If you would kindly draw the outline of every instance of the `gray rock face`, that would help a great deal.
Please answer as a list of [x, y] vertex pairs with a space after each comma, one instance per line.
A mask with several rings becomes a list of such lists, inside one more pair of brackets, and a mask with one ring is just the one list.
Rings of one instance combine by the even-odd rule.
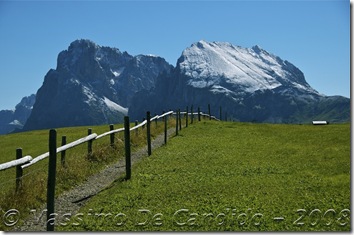
[[228, 119], [251, 122], [288, 123], [305, 123], [315, 119], [322, 119], [332, 122], [345, 122], [350, 120], [350, 99], [338, 96], [329, 97], [319, 93], [307, 83], [303, 74], [298, 68], [289, 62], [278, 57], [257, 46], [250, 48], [242, 48], [228, 43], [199, 41], [183, 51], [177, 63], [177, 67], [169, 74], [160, 76], [153, 90], [138, 92], [133, 99], [129, 114], [134, 119], [144, 118], [146, 109], [153, 113], [159, 113], [165, 110], [179, 108], [183, 110], [193, 105], [195, 109], [199, 106], [205, 113], [210, 103], [212, 112], [215, 116], [219, 117], [219, 111], [221, 106], [223, 118], [227, 115]]
[[171, 67], [165, 60], [159, 57], [146, 56], [142, 55], [134, 57], [125, 52], [120, 52], [117, 48], [102, 47], [88, 40], [76, 40], [70, 44], [68, 50], [63, 51], [58, 55], [57, 68], [49, 71], [45, 77], [43, 85], [37, 92], [37, 100], [35, 104], [31, 115], [24, 128], [25, 130], [42, 129], [72, 126], [104, 124], [122, 122], [124, 115], [127, 115], [131, 97], [137, 91], [144, 89], [149, 89], [154, 86], [157, 75], [164, 71], [168, 73]]
[[49, 70], [45, 77], [43, 84], [36, 94], [36, 101], [30, 111], [24, 106], [16, 107], [16, 111], [0, 111], [0, 133], [6, 133], [24, 125], [23, 130], [43, 129], [72, 126], [105, 124], [122, 122], [123, 116], [128, 114], [132, 120], [145, 118], [146, 112], [157, 113], [171, 109], [180, 109], [185, 110], [186, 106], [200, 107], [202, 111], [206, 112], [209, 103], [213, 114], [219, 118], [219, 110], [221, 106], [223, 118], [242, 121], [280, 123], [305, 123], [319, 118], [332, 122], [350, 122], [350, 99], [338, 96], [326, 96], [319, 93], [306, 82], [304, 74], [293, 64], [276, 56], [257, 46], [250, 48], [244, 48], [227, 43], [199, 41], [184, 50], [175, 68], [160, 57], [148, 55], [133, 56], [114, 48], [100, 46], [89, 40], [76, 40], [65, 50], [58, 55], [57, 68]]
[[20, 131], [23, 127], [31, 113], [33, 106], [35, 102], [36, 98], [34, 94], [31, 95], [23, 98], [22, 97], [21, 103], [17, 104], [14, 110], [1, 110], [0, 113], [0, 134], [6, 134], [15, 131]]
[[141, 90], [149, 90], [154, 87], [158, 76], [161, 73], [168, 74], [173, 68], [173, 66], [169, 65], [163, 58], [155, 56], [138, 55], [128, 62], [127, 65], [119, 77], [120, 77], [116, 83], [114, 87], [119, 95], [122, 104], [130, 108], [132, 98], [135, 93]]

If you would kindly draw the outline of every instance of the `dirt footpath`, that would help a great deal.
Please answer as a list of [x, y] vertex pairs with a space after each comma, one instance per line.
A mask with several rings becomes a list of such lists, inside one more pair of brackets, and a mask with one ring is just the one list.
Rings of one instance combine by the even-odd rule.
[[[113, 164], [108, 166], [100, 172], [91, 176], [82, 184], [71, 190], [64, 193], [57, 198], [55, 202], [55, 213], [62, 215], [68, 214], [72, 215], [77, 213], [81, 207], [85, 205], [89, 199], [104, 190], [120, 177], [125, 175], [125, 158]], [[46, 231], [46, 205], [43, 205], [42, 208], [31, 212], [31, 216], [20, 226], [15, 226], [12, 231]], [[131, 154], [132, 165], [147, 155], [147, 146]], [[152, 141], [152, 150], [164, 145], [164, 134], [161, 134]], [[175, 129], [173, 128], [168, 130], [168, 137], [173, 135]], [[59, 218], [56, 223], [65, 218]]]

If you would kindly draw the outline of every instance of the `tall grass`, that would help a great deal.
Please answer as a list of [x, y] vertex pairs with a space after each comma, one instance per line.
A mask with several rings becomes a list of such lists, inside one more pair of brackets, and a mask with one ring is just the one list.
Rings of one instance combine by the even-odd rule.
[[190, 126], [182, 131], [165, 146], [158, 149], [149, 158], [145, 158], [132, 168], [132, 180], [121, 182], [115, 182], [113, 186], [91, 199], [80, 211], [80, 218], [72, 217], [66, 225], [55, 227], [60, 231], [350, 231], [350, 124], [339, 124], [323, 126], [301, 125], [282, 125], [216, 122], [204, 121]]
[[[93, 142], [93, 153], [89, 157], [87, 154], [87, 144], [83, 144], [66, 151], [66, 162], [65, 167], [60, 164], [60, 154], [57, 154], [57, 168], [56, 191], [57, 196], [64, 192], [78, 185], [82, 182], [89, 176], [98, 172], [106, 166], [115, 162], [124, 157], [124, 133], [115, 133], [115, 143], [114, 147], [110, 147], [110, 139], [109, 135]], [[0, 215], [2, 215], [11, 209], [17, 209], [21, 215], [28, 214], [30, 209], [37, 208], [46, 202], [46, 196], [48, 165], [48, 159], [45, 159], [23, 170], [22, 186], [18, 192], [15, 192], [15, 167], [4, 171], [0, 171]], [[23, 151], [23, 156], [28, 155], [35, 157], [43, 153], [48, 152], [48, 144], [49, 130], [40, 130], [0, 136], [0, 163], [8, 162], [15, 159], [16, 155], [16, 148], [22, 147]], [[83, 127], [61, 128], [57, 129], [57, 145], [59, 148], [62, 134], [67, 136], [67, 143], [74, 141], [87, 135], [87, 129], [92, 128], [93, 133], [100, 134], [109, 131], [109, 126], [102, 126], [88, 127]], [[131, 131], [131, 142], [132, 152], [146, 145], [146, 129], [139, 128], [139, 131]], [[156, 126], [155, 122], [151, 123], [151, 131], [152, 139], [163, 132], [164, 125], [162, 121], [158, 121]], [[174, 118], [169, 118], [168, 127], [174, 126]], [[5, 230], [10, 229], [0, 222], [0, 230]], [[117, 124], [115, 128], [121, 128], [123, 124]], [[135, 125], [131, 123], [131, 128]]]

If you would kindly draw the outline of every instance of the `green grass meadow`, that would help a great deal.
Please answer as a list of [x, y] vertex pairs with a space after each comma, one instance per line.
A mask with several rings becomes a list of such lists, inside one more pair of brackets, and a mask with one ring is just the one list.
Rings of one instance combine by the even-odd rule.
[[[76, 186], [85, 181], [87, 177], [98, 172], [106, 166], [124, 158], [124, 132], [115, 133], [115, 144], [113, 149], [110, 145], [110, 137], [109, 135], [93, 142], [93, 153], [89, 158], [87, 152], [87, 143], [75, 147], [66, 151], [66, 157], [65, 166], [62, 166], [60, 161], [61, 153], [57, 154], [57, 165], [56, 196]], [[0, 218], [5, 218], [6, 213], [13, 209], [18, 210], [21, 215], [18, 224], [22, 222], [33, 208], [37, 208], [46, 203], [48, 164], [48, 159], [44, 159], [23, 170], [22, 187], [18, 192], [15, 192], [15, 183], [16, 171], [15, 167], [0, 172]], [[5, 135], [0, 135], [0, 163], [4, 163], [16, 159], [16, 148], [22, 148], [23, 156], [29, 155], [34, 158], [48, 151], [49, 130], [41, 130]], [[65, 135], [68, 143], [72, 142], [83, 137], [87, 136], [88, 128], [92, 128], [92, 133], [102, 134], [110, 130], [108, 125], [103, 125], [105, 126], [60, 128], [57, 129], [57, 147], [61, 146], [61, 137]], [[139, 128], [138, 133], [135, 131], [131, 132], [131, 145], [132, 151], [139, 149], [146, 145], [146, 129]], [[163, 132], [163, 122], [158, 122], [157, 125], [151, 123], [151, 132], [152, 138]], [[6, 226], [5, 222], [0, 220], [0, 230], [9, 230], [12, 226]], [[174, 120], [170, 118], [169, 127], [173, 126]], [[116, 124], [115, 129], [123, 127], [123, 124]], [[9, 217], [8, 220], [18, 219]], [[133, 122], [130, 126], [134, 126]]]
[[262, 124], [202, 121], [191, 125], [181, 131], [178, 136], [171, 138], [167, 145], [156, 150], [150, 155], [132, 167], [132, 180], [122, 181], [118, 180], [107, 189], [91, 199], [86, 206], [82, 208], [78, 214], [72, 215], [63, 223], [57, 225], [56, 231], [350, 231], [350, 173], [350, 124], [334, 124], [321, 126], [305, 125]]

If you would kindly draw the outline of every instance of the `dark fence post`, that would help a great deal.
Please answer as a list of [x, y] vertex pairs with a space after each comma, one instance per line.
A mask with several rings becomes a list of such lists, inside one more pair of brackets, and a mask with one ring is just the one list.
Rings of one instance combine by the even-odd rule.
[[[138, 128], [135, 129], [136, 136], [138, 136]], [[138, 124], [138, 120], [135, 121], [135, 126], [139, 125]]]
[[194, 115], [193, 114], [193, 104], [191, 107], [191, 124], [193, 124]]
[[198, 120], [200, 123], [201, 119], [200, 107], [198, 107]]
[[56, 168], [56, 149], [57, 151], [56, 142], [56, 137], [57, 139], [56, 133], [57, 135], [56, 130], [52, 129], [51, 129], [49, 133], [49, 158], [48, 171], [47, 192], [47, 231], [54, 231], [55, 219], [54, 209], [55, 193]]
[[[17, 193], [22, 185], [22, 182], [23, 170], [19, 164], [17, 167], [16, 165], [16, 191]], [[18, 159], [22, 158], [22, 148], [18, 148], [17, 150], [16, 148], [16, 159]]]
[[[110, 136], [110, 146], [113, 147], [114, 147], [114, 145], [115, 133], [111, 133]], [[114, 130], [114, 126], [115, 125], [111, 124], [110, 124], [109, 128], [110, 126], [110, 131]]]
[[178, 114], [179, 122], [178, 120], [179, 124], [179, 130], [183, 129], [182, 128], [181, 123], [181, 113], [179, 108], [178, 110]]
[[[65, 163], [66, 159], [65, 161], [66, 156], [66, 152], [65, 150], [61, 152], [61, 166], [64, 167], [65, 167]], [[66, 136], [62, 136], [61, 145], [62, 146], [66, 145]]]
[[151, 141], [150, 126], [151, 119], [149, 110], [147, 113], [146, 121], [147, 119], [147, 140], [148, 156], [152, 155], [151, 154]]
[[[145, 127], [145, 123], [143, 126], [142, 124], [142, 129], [146, 128]], [[143, 122], [147, 119], [143, 118]]]
[[188, 105], [186, 108], [186, 127], [188, 127]]
[[211, 120], [211, 115], [210, 104], [208, 104], [208, 110], [209, 116], [209, 120]]
[[179, 118], [178, 115], [178, 110], [176, 110], [176, 137], [178, 134], [178, 126], [179, 128], [178, 123]]
[[220, 105], [220, 121], [222, 121], [222, 107]]
[[130, 179], [131, 177], [131, 154], [130, 137], [130, 127], [129, 118], [130, 117], [126, 116], [124, 118], [124, 130], [125, 148], [126, 168], [126, 180]]
[[[164, 117], [164, 143], [167, 144], [167, 120], [168, 116], [166, 114]], [[163, 113], [165, 113], [164, 110]]]
[[[157, 128], [158, 121], [156, 117], [155, 120], [155, 128]], [[156, 112], [154, 117], [158, 116], [157, 115]]]
[[[92, 144], [93, 140], [89, 140], [88, 143], [88, 155], [91, 156], [92, 154]], [[92, 134], [92, 130], [90, 127], [88, 130], [88, 135], [91, 135]]]

